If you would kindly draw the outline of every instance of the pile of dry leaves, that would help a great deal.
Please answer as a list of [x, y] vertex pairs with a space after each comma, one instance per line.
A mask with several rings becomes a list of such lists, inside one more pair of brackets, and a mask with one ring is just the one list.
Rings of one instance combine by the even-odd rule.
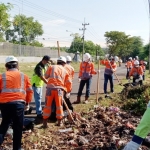
[[[83, 113], [79, 114], [78, 113], [74, 113], [74, 117], [76, 124], [76, 125], [71, 124], [67, 121], [64, 122], [64, 126], [62, 127], [57, 127], [53, 124], [51, 123], [49, 124], [49, 128], [45, 129], [35, 128], [30, 134], [29, 132], [24, 134], [23, 137], [23, 141], [22, 139], [24, 149], [27, 150], [35, 149], [38, 150], [71, 150], [121, 150], [124, 146], [132, 137], [134, 133], [134, 131], [136, 127], [139, 122], [140, 118], [127, 113], [120, 110], [119, 108], [115, 107], [104, 107], [96, 106], [96, 108], [87, 113]], [[148, 150], [148, 147], [145, 146], [141, 146], [142, 150]], [[7, 142], [7, 146], [9, 145], [10, 141], [6, 140], [8, 141], [5, 141], [4, 146]]]

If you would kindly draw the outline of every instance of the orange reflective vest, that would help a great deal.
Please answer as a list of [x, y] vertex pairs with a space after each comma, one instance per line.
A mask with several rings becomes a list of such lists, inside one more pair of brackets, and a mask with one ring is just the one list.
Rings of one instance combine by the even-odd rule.
[[74, 76], [74, 69], [70, 64], [66, 64], [64, 67], [68, 72], [71, 80], [73, 80]]
[[127, 63], [125, 65], [127, 69], [131, 69], [133, 66], [132, 61], [127, 61]]
[[47, 87], [52, 88], [60, 88], [66, 91], [67, 92], [71, 92], [72, 88], [72, 83], [70, 77], [69, 79], [69, 74], [63, 66], [59, 65], [53, 65], [51, 66], [50, 66], [47, 70], [45, 74], [45, 78], [48, 79]]
[[130, 72], [129, 75], [129, 76], [133, 76], [133, 78], [135, 78], [139, 75], [143, 75], [143, 70], [141, 66], [137, 67], [133, 67]]
[[88, 79], [92, 77], [92, 74], [97, 74], [97, 73], [94, 68], [94, 64], [91, 62], [84, 62], [86, 61], [80, 63], [79, 77], [80, 78], [83, 80], [84, 80]]
[[144, 73], [146, 70], [146, 69], [145, 65], [142, 64], [141, 66], [143, 70]]
[[115, 72], [117, 70], [117, 66], [115, 62], [109, 62], [109, 60], [101, 60], [100, 63], [104, 65], [105, 65], [105, 69], [104, 73], [107, 74], [111, 75], [112, 74], [113, 74], [112, 68]]
[[11, 69], [0, 75], [0, 103], [5, 103], [15, 101], [24, 101], [28, 103], [31, 102], [33, 93], [32, 87], [30, 82], [28, 76], [19, 71], [17, 70], [19, 69]]

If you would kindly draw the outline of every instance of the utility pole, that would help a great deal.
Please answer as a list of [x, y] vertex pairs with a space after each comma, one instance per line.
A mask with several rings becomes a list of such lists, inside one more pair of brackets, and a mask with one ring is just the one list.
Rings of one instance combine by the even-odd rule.
[[84, 27], [87, 25], [89, 25], [89, 23], [85, 23], [85, 19], [84, 18], [84, 23], [82, 24], [83, 26], [83, 28], [78, 30], [83, 30], [83, 35], [82, 40], [83, 38], [83, 45], [82, 56], [82, 60], [83, 62], [84, 49], [84, 40], [85, 36], [84, 36], [86, 28]]
[[150, 73], [150, 0], [148, 0], [149, 8], [149, 75]]

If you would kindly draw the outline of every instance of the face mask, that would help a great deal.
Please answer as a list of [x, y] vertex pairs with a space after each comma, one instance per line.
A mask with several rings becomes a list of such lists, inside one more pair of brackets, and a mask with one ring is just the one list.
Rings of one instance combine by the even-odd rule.
[[87, 62], [90, 60], [87, 59], [83, 61]]

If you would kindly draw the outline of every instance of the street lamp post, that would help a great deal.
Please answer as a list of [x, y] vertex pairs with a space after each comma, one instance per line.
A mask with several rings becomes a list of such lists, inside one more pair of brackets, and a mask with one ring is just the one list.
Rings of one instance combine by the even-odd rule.
[[[72, 33], [69, 35], [74, 37], [74, 34]], [[74, 39], [73, 41], [73, 52], [74, 50]], [[66, 32], [72, 32], [67, 30], [66, 30]]]
[[[19, 56], [21, 56], [21, 19], [19, 22]], [[16, 5], [18, 7], [19, 11], [19, 17], [20, 15], [20, 9], [19, 5], [15, 4], [8, 3], [6, 4], [12, 5]]]

